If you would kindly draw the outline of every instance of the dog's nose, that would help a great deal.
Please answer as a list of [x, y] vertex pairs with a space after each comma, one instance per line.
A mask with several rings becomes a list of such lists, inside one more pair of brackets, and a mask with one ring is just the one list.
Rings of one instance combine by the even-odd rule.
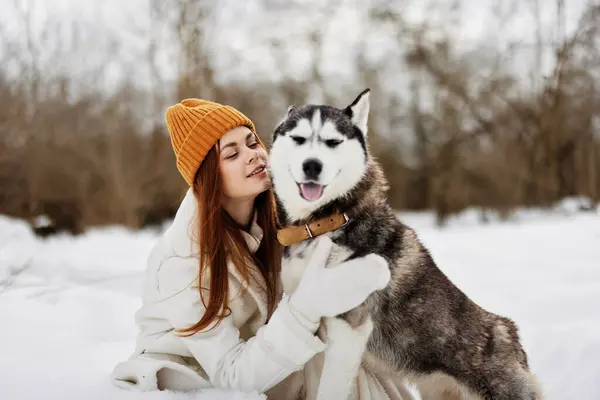
[[303, 170], [305, 174], [306, 178], [315, 180], [318, 179], [320, 172], [321, 174], [322, 168], [322, 162], [316, 159], [309, 159], [304, 161], [303, 166]]

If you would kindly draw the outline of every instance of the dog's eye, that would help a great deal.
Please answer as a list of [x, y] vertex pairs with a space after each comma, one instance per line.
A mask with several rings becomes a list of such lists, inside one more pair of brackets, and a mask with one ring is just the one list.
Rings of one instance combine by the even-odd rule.
[[291, 138], [297, 143], [295, 144], [301, 145], [306, 142], [306, 138], [298, 136], [292, 136]]
[[333, 148], [337, 146], [343, 142], [342, 140], [336, 139], [328, 139], [330, 140], [326, 140], [325, 143], [327, 146]]

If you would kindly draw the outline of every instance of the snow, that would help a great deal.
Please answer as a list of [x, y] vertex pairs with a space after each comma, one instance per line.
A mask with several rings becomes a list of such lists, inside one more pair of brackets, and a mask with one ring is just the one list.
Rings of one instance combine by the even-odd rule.
[[[114, 387], [108, 378], [114, 365], [128, 356], [133, 349], [136, 331], [132, 316], [140, 304], [140, 289], [146, 257], [160, 232], [149, 230], [134, 232], [118, 227], [95, 229], [77, 238], [64, 235], [43, 239], [36, 238], [24, 222], [0, 216], [0, 318], [3, 327], [0, 331], [0, 399], [68, 399], [75, 398], [100, 399], [256, 399], [265, 397], [257, 394], [230, 393], [214, 390], [198, 394], [158, 392], [141, 394]], [[479, 223], [480, 211], [470, 210], [451, 220], [445, 228], [437, 228], [431, 213], [399, 213], [400, 217], [416, 230], [442, 270], [476, 302], [491, 311], [508, 316], [517, 322], [532, 369], [536, 372], [548, 399], [599, 399], [600, 393], [600, 291], [600, 214], [598, 210], [580, 211], [578, 199], [569, 199], [551, 211], [521, 210], [506, 222], [492, 216], [488, 224]]]

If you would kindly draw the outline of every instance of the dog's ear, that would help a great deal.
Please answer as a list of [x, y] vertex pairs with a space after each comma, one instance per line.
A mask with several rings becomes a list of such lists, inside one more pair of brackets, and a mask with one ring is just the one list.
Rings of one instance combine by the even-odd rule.
[[298, 107], [294, 105], [290, 105], [287, 110], [286, 117], [289, 117], [292, 112], [298, 108]]
[[279, 134], [280, 129], [284, 122], [288, 119], [292, 112], [298, 108], [297, 106], [292, 105], [290, 106], [289, 106], [285, 114], [277, 124], [276, 124], [273, 135], [273, 141]]
[[290, 116], [293, 112], [295, 110], [299, 107], [292, 105], [290, 106], [289, 106], [285, 114], [281, 119], [277, 125], [278, 126], [279, 126], [285, 122]]
[[362, 132], [365, 137], [367, 136], [367, 126], [370, 104], [370, 89], [368, 88], [361, 92], [358, 96], [344, 111], [350, 118], [353, 124], [357, 126]]

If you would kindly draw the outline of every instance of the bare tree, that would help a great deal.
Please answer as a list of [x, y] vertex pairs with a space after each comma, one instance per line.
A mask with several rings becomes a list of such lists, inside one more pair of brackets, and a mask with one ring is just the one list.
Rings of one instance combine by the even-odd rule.
[[[287, 105], [306, 103], [316, 86], [323, 103], [340, 106], [360, 87], [372, 88], [369, 143], [373, 154], [383, 165], [391, 185], [389, 200], [396, 209], [436, 209], [440, 225], [451, 215], [473, 205], [482, 209], [484, 219], [490, 210], [508, 217], [514, 208], [523, 205], [550, 205], [566, 196], [587, 196], [600, 201], [600, 5], [590, 3], [573, 31], [566, 31], [569, 2], [556, 0], [552, 25], [540, 17], [542, 2], [535, 0], [494, 3], [492, 23], [498, 27], [508, 26], [527, 6], [537, 24], [528, 44], [506, 39], [501, 33], [466, 51], [456, 39], [464, 9], [459, 2], [429, 1], [427, 19], [419, 24], [405, 20], [406, 7], [417, 2], [380, 0], [366, 6], [368, 22], [353, 65], [357, 74], [350, 85], [325, 76], [321, 62], [328, 56], [324, 42], [330, 32], [329, 23], [349, 2], [331, 2], [314, 14], [314, 21], [304, 31], [278, 35], [268, 43], [282, 79], [276, 81], [220, 82], [211, 63], [212, 13], [217, 2], [206, 0], [178, 0], [168, 3], [152, 0], [147, 9], [149, 24], [138, 22], [129, 25], [126, 34], [144, 44], [135, 56], [135, 65], [120, 57], [130, 50], [123, 41], [74, 20], [49, 19], [41, 31], [32, 28], [35, 11], [30, 0], [12, 1], [21, 31], [17, 36], [0, 26], [1, 61], [0, 66], [0, 213], [31, 219], [38, 214], [47, 214], [59, 229], [78, 233], [93, 225], [120, 224], [135, 228], [158, 223], [173, 216], [186, 186], [178, 173], [164, 119], [165, 106], [186, 97], [203, 97], [233, 105], [244, 111], [256, 124], [263, 139], [268, 138]], [[312, 48], [312, 63], [305, 79], [298, 81], [286, 76], [290, 69], [287, 53], [300, 40]], [[369, 34], [391, 33], [391, 51], [375, 64], [367, 56]], [[166, 50], [175, 50], [178, 75], [175, 83], [164, 79], [160, 66]], [[105, 86], [109, 64], [121, 73], [121, 79], [108, 90]], [[278, 2], [281, 13], [308, 12], [301, 4]], [[523, 78], [515, 66], [531, 59], [531, 77]], [[100, 38], [95, 52], [90, 52], [88, 41], [92, 37]], [[144, 87], [133, 74], [149, 77]], [[15, 79], [15, 65], [22, 74]], [[177, 46], [163, 47], [165, 41]]]

